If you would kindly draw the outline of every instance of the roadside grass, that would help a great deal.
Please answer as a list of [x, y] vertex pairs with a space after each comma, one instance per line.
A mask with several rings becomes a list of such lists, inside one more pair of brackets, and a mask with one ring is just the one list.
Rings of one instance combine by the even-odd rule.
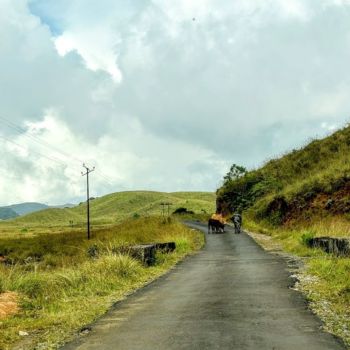
[[[12, 260], [13, 265], [0, 265], [0, 288], [4, 291], [13, 291], [19, 294], [21, 310], [19, 314], [0, 321], [0, 349], [10, 349], [18, 341], [26, 341], [25, 349], [41, 348], [55, 349], [74, 336], [85, 325], [89, 324], [108, 310], [111, 305], [133, 291], [162, 274], [186, 255], [199, 249], [204, 243], [203, 235], [184, 226], [176, 220], [164, 222], [161, 218], [150, 217], [137, 219], [95, 232], [91, 240], [87, 241], [83, 233], [72, 232], [52, 235], [48, 234], [26, 239], [0, 239], [0, 253], [7, 249], [6, 253]], [[155, 266], [146, 267], [128, 256], [119, 253], [120, 247], [134, 244], [175, 241], [177, 246], [175, 252], [168, 254], [158, 253]], [[24, 339], [19, 336], [19, 331], [29, 332], [29, 336]]]
[[245, 217], [244, 224], [245, 228], [253, 232], [257, 232], [269, 236], [282, 247], [283, 250], [303, 258], [305, 265], [305, 271], [301, 274], [300, 287], [307, 297], [310, 302], [310, 306], [314, 312], [318, 314], [325, 324], [326, 330], [343, 338], [350, 349], [350, 257], [339, 257], [328, 254], [319, 249], [313, 249], [306, 246], [305, 242], [308, 237], [325, 236], [350, 237], [349, 230], [349, 222], [343, 217], [331, 217], [318, 220], [308, 223], [301, 223], [296, 227], [289, 228], [273, 226], [267, 222], [257, 222], [249, 218]]

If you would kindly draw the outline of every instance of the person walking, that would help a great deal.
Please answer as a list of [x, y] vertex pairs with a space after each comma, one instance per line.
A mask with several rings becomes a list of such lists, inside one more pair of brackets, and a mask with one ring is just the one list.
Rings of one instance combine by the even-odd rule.
[[241, 233], [242, 217], [239, 213], [236, 213], [232, 216], [231, 221], [233, 222], [235, 230], [236, 235], [237, 234]]

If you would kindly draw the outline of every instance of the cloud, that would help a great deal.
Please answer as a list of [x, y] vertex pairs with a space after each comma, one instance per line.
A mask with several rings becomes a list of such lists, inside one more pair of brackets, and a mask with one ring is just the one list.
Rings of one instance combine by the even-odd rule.
[[[267, 159], [303, 144], [309, 137], [322, 136], [348, 120], [350, 109], [347, 98], [350, 92], [350, 77], [347, 72], [350, 55], [350, 18], [347, 1], [275, 0], [260, 1], [192, 0], [167, 1], [155, 0], [122, 1], [64, 0], [3, 0], [0, 5], [0, 69], [2, 89], [0, 96], [0, 116], [10, 120], [23, 129], [20, 134], [0, 120], [2, 127], [0, 135], [17, 143], [20, 147], [3, 139], [2, 157], [6, 163], [7, 179], [0, 182], [0, 194], [3, 202], [10, 202], [13, 194], [5, 190], [10, 186], [19, 198], [55, 202], [84, 198], [84, 188], [80, 176], [81, 161], [88, 161], [104, 174], [94, 174], [96, 195], [122, 189], [143, 188], [165, 190], [195, 189], [214, 190], [232, 162], [251, 167], [257, 166]], [[63, 157], [44, 146], [36, 144], [32, 137], [37, 137], [76, 158]], [[61, 164], [43, 157], [34, 152], [60, 158]]]

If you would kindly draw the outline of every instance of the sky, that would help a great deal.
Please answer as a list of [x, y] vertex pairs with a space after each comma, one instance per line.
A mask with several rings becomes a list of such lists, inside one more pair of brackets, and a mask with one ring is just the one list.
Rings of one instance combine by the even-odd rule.
[[267, 160], [304, 145], [312, 139], [322, 137], [347, 124], [350, 114], [350, 0], [133, 0], [0, 0], [0, 205], [29, 201], [57, 204], [84, 200], [86, 178], [81, 175], [83, 163], [96, 169], [91, 175], [91, 195], [96, 196], [118, 191], [142, 189], [164, 191], [192, 190], [215, 191], [232, 162], [251, 169], [260, 166]]

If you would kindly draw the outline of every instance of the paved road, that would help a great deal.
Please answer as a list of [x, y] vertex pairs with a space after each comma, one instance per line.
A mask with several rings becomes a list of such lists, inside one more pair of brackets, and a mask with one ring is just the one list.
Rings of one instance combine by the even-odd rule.
[[[288, 288], [291, 283], [284, 260], [263, 251], [247, 234], [236, 235], [230, 230], [224, 234], [207, 235], [207, 246], [200, 253], [187, 259], [168, 274], [133, 295], [118, 305], [94, 325], [91, 333], [65, 346], [63, 350], [110, 350], [187, 349], [196, 350], [212, 349], [301, 350], [327, 350], [346, 349], [339, 341], [329, 334], [320, 331], [320, 321], [308, 310], [302, 295]], [[193, 227], [205, 230], [204, 225], [192, 224]]]

